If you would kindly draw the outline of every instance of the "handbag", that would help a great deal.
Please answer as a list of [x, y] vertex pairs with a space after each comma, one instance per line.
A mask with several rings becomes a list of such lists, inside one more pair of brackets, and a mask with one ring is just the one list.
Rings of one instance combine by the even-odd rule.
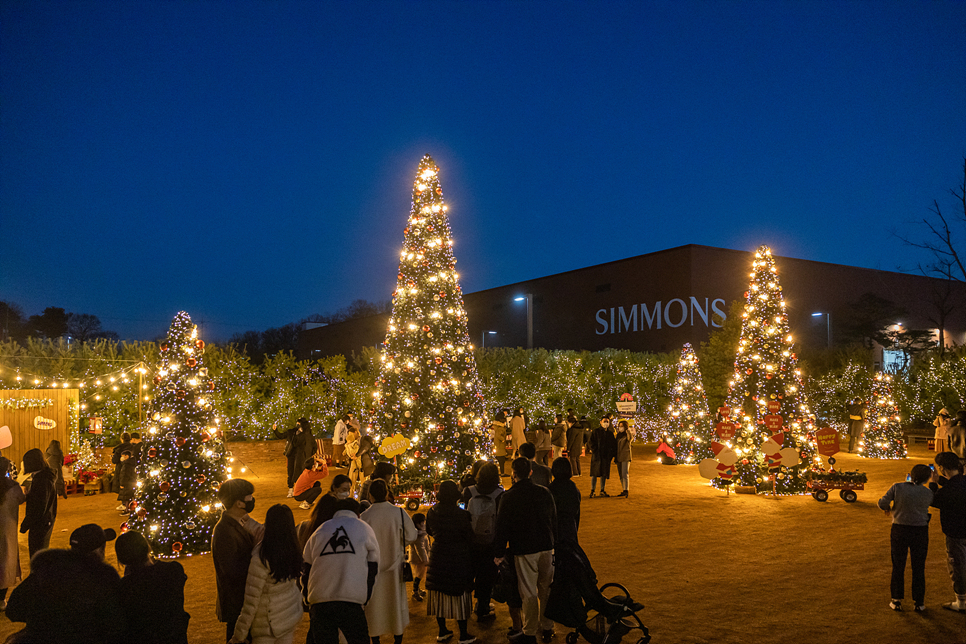
[[401, 515], [401, 543], [403, 550], [404, 556], [401, 568], [402, 572], [402, 579], [404, 583], [413, 582], [414, 578], [413, 570], [406, 554], [405, 534], [404, 523], [403, 509], [399, 508]]

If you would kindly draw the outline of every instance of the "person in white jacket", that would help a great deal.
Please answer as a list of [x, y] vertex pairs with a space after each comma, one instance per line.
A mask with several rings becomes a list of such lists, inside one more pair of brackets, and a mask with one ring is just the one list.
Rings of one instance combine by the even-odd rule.
[[286, 505], [276, 504], [267, 511], [264, 527], [264, 535], [261, 543], [254, 548], [246, 582], [244, 605], [235, 626], [231, 644], [239, 644], [246, 641], [250, 632], [252, 644], [291, 644], [295, 630], [303, 615], [302, 595], [297, 583], [301, 569], [302, 555], [296, 534], [292, 510]]
[[520, 447], [523, 443], [527, 442], [525, 433], [526, 425], [523, 407], [519, 407], [510, 422], [510, 426], [512, 446], [513, 451], [515, 456], [519, 456], [518, 451]]
[[376, 479], [370, 484], [369, 493], [374, 502], [360, 517], [373, 529], [379, 546], [380, 563], [370, 600], [365, 609], [371, 643], [378, 644], [381, 634], [393, 634], [395, 644], [401, 644], [404, 631], [409, 622], [408, 598], [402, 569], [406, 551], [405, 545], [416, 541], [417, 531], [411, 518], [404, 510], [388, 502], [388, 486], [384, 480]]

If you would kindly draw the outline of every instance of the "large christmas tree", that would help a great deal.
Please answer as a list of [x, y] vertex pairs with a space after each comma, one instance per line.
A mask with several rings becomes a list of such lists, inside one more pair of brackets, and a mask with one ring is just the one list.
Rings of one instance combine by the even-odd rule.
[[400, 476], [407, 484], [425, 485], [434, 480], [457, 478], [474, 460], [489, 458], [491, 450], [475, 359], [467, 328], [468, 323], [457, 272], [450, 227], [439, 179], [439, 169], [431, 157], [427, 155], [420, 161], [413, 187], [411, 212], [405, 229], [392, 312], [382, 352], [380, 373], [374, 396], [377, 402], [376, 421], [381, 438], [401, 434], [411, 441], [408, 451], [399, 457]]
[[734, 483], [781, 494], [806, 492], [804, 474], [815, 458], [814, 425], [803, 388], [776, 265], [768, 247], [762, 246], [755, 252], [749, 290], [745, 293], [746, 299], [733, 379], [729, 384], [728, 406], [732, 411], [732, 420], [739, 426], [731, 443], [739, 457]]
[[677, 376], [670, 393], [672, 401], [668, 408], [669, 416], [669, 434], [667, 441], [674, 451], [678, 461], [689, 464], [693, 464], [713, 456], [710, 444], [713, 439], [712, 434], [713, 429], [698, 359], [690, 343], [686, 343], [683, 347], [677, 370]]
[[858, 450], [860, 455], [868, 458], [891, 459], [907, 458], [906, 444], [903, 438], [898, 407], [893, 397], [891, 380], [891, 376], [879, 372], [872, 383], [871, 398], [868, 408], [868, 422]]
[[187, 313], [179, 312], [174, 318], [164, 342], [160, 345], [161, 357], [154, 380], [153, 394], [144, 429], [135, 500], [132, 504], [128, 528], [142, 533], [151, 543], [156, 556], [171, 557], [207, 552], [210, 548], [212, 530], [220, 515], [216, 493], [219, 487], [230, 475], [224, 444], [217, 426], [211, 401], [214, 387], [203, 364], [204, 343]]

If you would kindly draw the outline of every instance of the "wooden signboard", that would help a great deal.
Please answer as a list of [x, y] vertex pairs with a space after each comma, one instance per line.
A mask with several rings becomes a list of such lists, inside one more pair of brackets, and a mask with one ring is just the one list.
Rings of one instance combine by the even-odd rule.
[[837, 454], [840, 450], [840, 441], [838, 432], [834, 429], [829, 427], [825, 427], [815, 432], [815, 436], [819, 454], [829, 457]]
[[[35, 448], [45, 451], [52, 440], [60, 440], [62, 451], [66, 454], [74, 450], [70, 442], [71, 423], [77, 424], [79, 417], [79, 389], [32, 389], [30, 390], [0, 390], [0, 426], [9, 426], [13, 445], [2, 450], [2, 455], [6, 457], [19, 468], [24, 453], [29, 450]], [[74, 405], [75, 413], [71, 419], [70, 405]]]

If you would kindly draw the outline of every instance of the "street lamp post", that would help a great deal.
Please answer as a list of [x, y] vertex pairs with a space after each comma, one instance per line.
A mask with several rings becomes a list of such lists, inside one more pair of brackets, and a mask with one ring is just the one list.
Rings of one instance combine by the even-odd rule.
[[513, 299], [517, 302], [526, 300], [527, 310], [527, 349], [532, 351], [533, 345], [533, 332], [532, 309], [531, 303], [532, 297], [532, 293], [528, 293], [523, 296], [519, 296]]
[[481, 348], [485, 348], [485, 339], [486, 335], [496, 335], [498, 331], [483, 331], [482, 334]]
[[831, 333], [830, 312], [816, 312], [811, 314], [813, 318], [814, 317], [820, 317], [824, 315], [827, 321], [827, 347], [831, 348]]

